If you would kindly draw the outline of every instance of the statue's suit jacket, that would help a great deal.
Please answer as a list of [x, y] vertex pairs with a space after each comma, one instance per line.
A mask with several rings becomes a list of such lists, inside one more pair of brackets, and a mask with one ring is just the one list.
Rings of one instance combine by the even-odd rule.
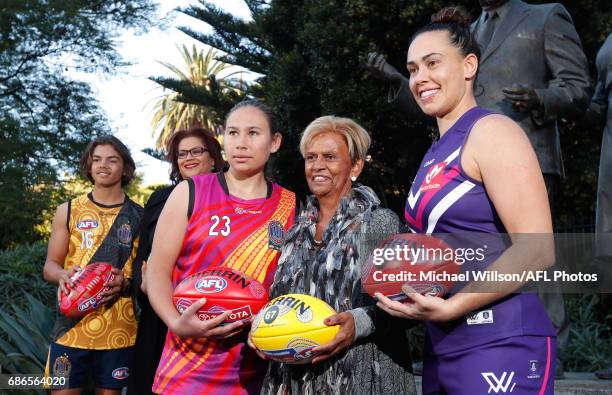
[[[598, 73], [597, 83], [591, 105], [591, 110], [596, 119], [605, 120], [605, 125], [602, 140], [597, 193], [596, 230], [599, 233], [612, 233], [612, 32], [607, 38], [597, 55], [596, 62]], [[598, 247], [598, 255], [603, 256], [612, 256], [612, 243], [610, 243], [610, 236], [607, 236], [606, 242]]]
[[[475, 90], [477, 102], [482, 107], [503, 113], [518, 123], [527, 134], [536, 152], [543, 173], [563, 175], [563, 168], [557, 118], [582, 115], [590, 101], [590, 87], [587, 62], [579, 38], [569, 14], [561, 4], [530, 5], [519, 0], [510, 0], [488, 46], [481, 54], [479, 69]], [[514, 84], [525, 84], [535, 89], [542, 105], [538, 110], [529, 112], [514, 111], [510, 102], [506, 99], [501, 89]], [[406, 79], [397, 87], [391, 89], [389, 99], [405, 111], [411, 112], [409, 108], [414, 108], [414, 101], [411, 96]], [[472, 25], [472, 30], [479, 43], [485, 12]]]

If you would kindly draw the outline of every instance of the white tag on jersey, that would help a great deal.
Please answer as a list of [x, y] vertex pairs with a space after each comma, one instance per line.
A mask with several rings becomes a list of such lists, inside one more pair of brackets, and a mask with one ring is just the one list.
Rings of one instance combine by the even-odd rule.
[[482, 311], [474, 312], [467, 315], [467, 324], [470, 325], [491, 324], [494, 323], [493, 312], [492, 310], [484, 310]]

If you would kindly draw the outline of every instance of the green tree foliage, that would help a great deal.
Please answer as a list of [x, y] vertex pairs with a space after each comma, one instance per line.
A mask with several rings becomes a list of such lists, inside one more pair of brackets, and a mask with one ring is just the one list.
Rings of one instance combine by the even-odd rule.
[[150, 0], [101, 0], [93, 2], [85, 0], [66, 1], [54, 0], [5, 0], [0, 10], [0, 142], [0, 242], [0, 246], [9, 246], [19, 242], [35, 240], [38, 236], [36, 225], [49, 215], [49, 208], [65, 198], [64, 192], [59, 188], [59, 173], [76, 170], [78, 157], [88, 140], [102, 133], [110, 133], [110, 128], [88, 85], [70, 78], [65, 72], [74, 70], [88, 72], [99, 71], [110, 72], [123, 63], [115, 49], [115, 38], [124, 29], [142, 30], [149, 24], [155, 8]]
[[[178, 48], [183, 61], [183, 67], [164, 62], [160, 63], [173, 73], [180, 82], [186, 82], [199, 91], [209, 92], [214, 89], [221, 98], [231, 92], [240, 93], [245, 84], [235, 76], [241, 72], [237, 71], [231, 72], [232, 66], [215, 59], [218, 54], [212, 47], [205, 52], [197, 49], [194, 44], [191, 49], [184, 45]], [[168, 138], [177, 130], [195, 125], [202, 125], [213, 131], [219, 128], [219, 116], [217, 112], [217, 107], [212, 107], [182, 102], [177, 100], [178, 95], [174, 90], [163, 94], [154, 100], [153, 107], [154, 113], [152, 121], [153, 132], [157, 137], [157, 149], [163, 149]], [[152, 79], [163, 86], [168, 80], [160, 77]]]
[[145, 186], [143, 184], [143, 180], [144, 176], [141, 172], [137, 172], [134, 179], [125, 189], [125, 193], [135, 202], [139, 204], [144, 207], [149, 198], [151, 194], [157, 190], [168, 186], [168, 184], [157, 184]]
[[[367, 53], [374, 50], [387, 55], [389, 62], [400, 70], [405, 70], [405, 56], [412, 33], [427, 21], [432, 13], [451, 2], [429, 0], [418, 2], [403, 0], [376, 2], [361, 0], [315, 1], [284, 1], [244, 0], [252, 14], [252, 20], [243, 21], [202, 0], [199, 4], [180, 10], [186, 14], [205, 22], [213, 27], [214, 33], [206, 34], [184, 27], [180, 29], [188, 35], [225, 53], [219, 59], [263, 75], [258, 81], [261, 89], [251, 94], [265, 99], [274, 109], [279, 118], [284, 137], [284, 148], [275, 161], [274, 174], [280, 182], [302, 195], [307, 192], [302, 167], [296, 163], [298, 135], [310, 121], [324, 113], [352, 117], [366, 127], [373, 137], [372, 162], [367, 165], [360, 181], [375, 188], [388, 206], [400, 213], [411, 181], [424, 153], [434, 137], [435, 130], [431, 122], [421, 119], [407, 119], [386, 102], [386, 86], [363, 67]], [[564, 145], [569, 181], [583, 184], [578, 190], [587, 192], [589, 196], [569, 194], [570, 188], [564, 188], [560, 201], [580, 205], [571, 209], [561, 204], [561, 215], [592, 215], [595, 179], [600, 130], [584, 130], [570, 122], [564, 126]], [[594, 61], [595, 53], [612, 23], [602, 0], [563, 2], [572, 14], [584, 43], [588, 58]], [[476, 17], [481, 12], [476, 2], [461, 0], [452, 3], [463, 5]], [[178, 85], [174, 89], [183, 93]]]
[[24, 290], [26, 290], [33, 296], [40, 300], [50, 308], [55, 308], [57, 286], [50, 284], [44, 280], [42, 274], [47, 252], [47, 245], [43, 241], [30, 244], [21, 244], [14, 248], [4, 250], [0, 250], [0, 301], [0, 310], [8, 311], [11, 306], [26, 307], [27, 301], [24, 296]]
[[[45, 367], [49, 345], [49, 334], [53, 328], [54, 318], [53, 310], [28, 293], [24, 293], [24, 298], [27, 302], [25, 307], [13, 306], [0, 309], [0, 330], [3, 335], [0, 339], [0, 362], [4, 373], [19, 374], [43, 374]], [[25, 393], [45, 394], [43, 390], [32, 390]]]
[[585, 371], [590, 372], [609, 367], [612, 359], [612, 336], [609, 323], [610, 316], [605, 317], [605, 313], [610, 314], [609, 304], [606, 303], [606, 295], [586, 294], [582, 295], [572, 295], [565, 300], [568, 313], [572, 318], [569, 341], [567, 348], [561, 357], [563, 361], [565, 369], [569, 371]]

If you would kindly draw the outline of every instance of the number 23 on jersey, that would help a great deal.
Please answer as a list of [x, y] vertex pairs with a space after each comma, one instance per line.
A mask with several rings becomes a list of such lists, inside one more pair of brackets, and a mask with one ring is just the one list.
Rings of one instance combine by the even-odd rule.
[[227, 236], [231, 233], [230, 220], [229, 216], [224, 216], [220, 217], [214, 214], [211, 218], [212, 224], [209, 231], [208, 236], [217, 236], [220, 234], [223, 236]]

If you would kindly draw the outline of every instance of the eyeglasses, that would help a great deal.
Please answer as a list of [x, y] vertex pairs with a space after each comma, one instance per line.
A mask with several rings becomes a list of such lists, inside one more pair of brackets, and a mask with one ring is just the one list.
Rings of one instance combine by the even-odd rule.
[[187, 158], [190, 153], [192, 157], [198, 157], [202, 155], [206, 152], [209, 152], [209, 150], [203, 147], [195, 147], [189, 150], [179, 150], [177, 155], [179, 159], [183, 159]]

